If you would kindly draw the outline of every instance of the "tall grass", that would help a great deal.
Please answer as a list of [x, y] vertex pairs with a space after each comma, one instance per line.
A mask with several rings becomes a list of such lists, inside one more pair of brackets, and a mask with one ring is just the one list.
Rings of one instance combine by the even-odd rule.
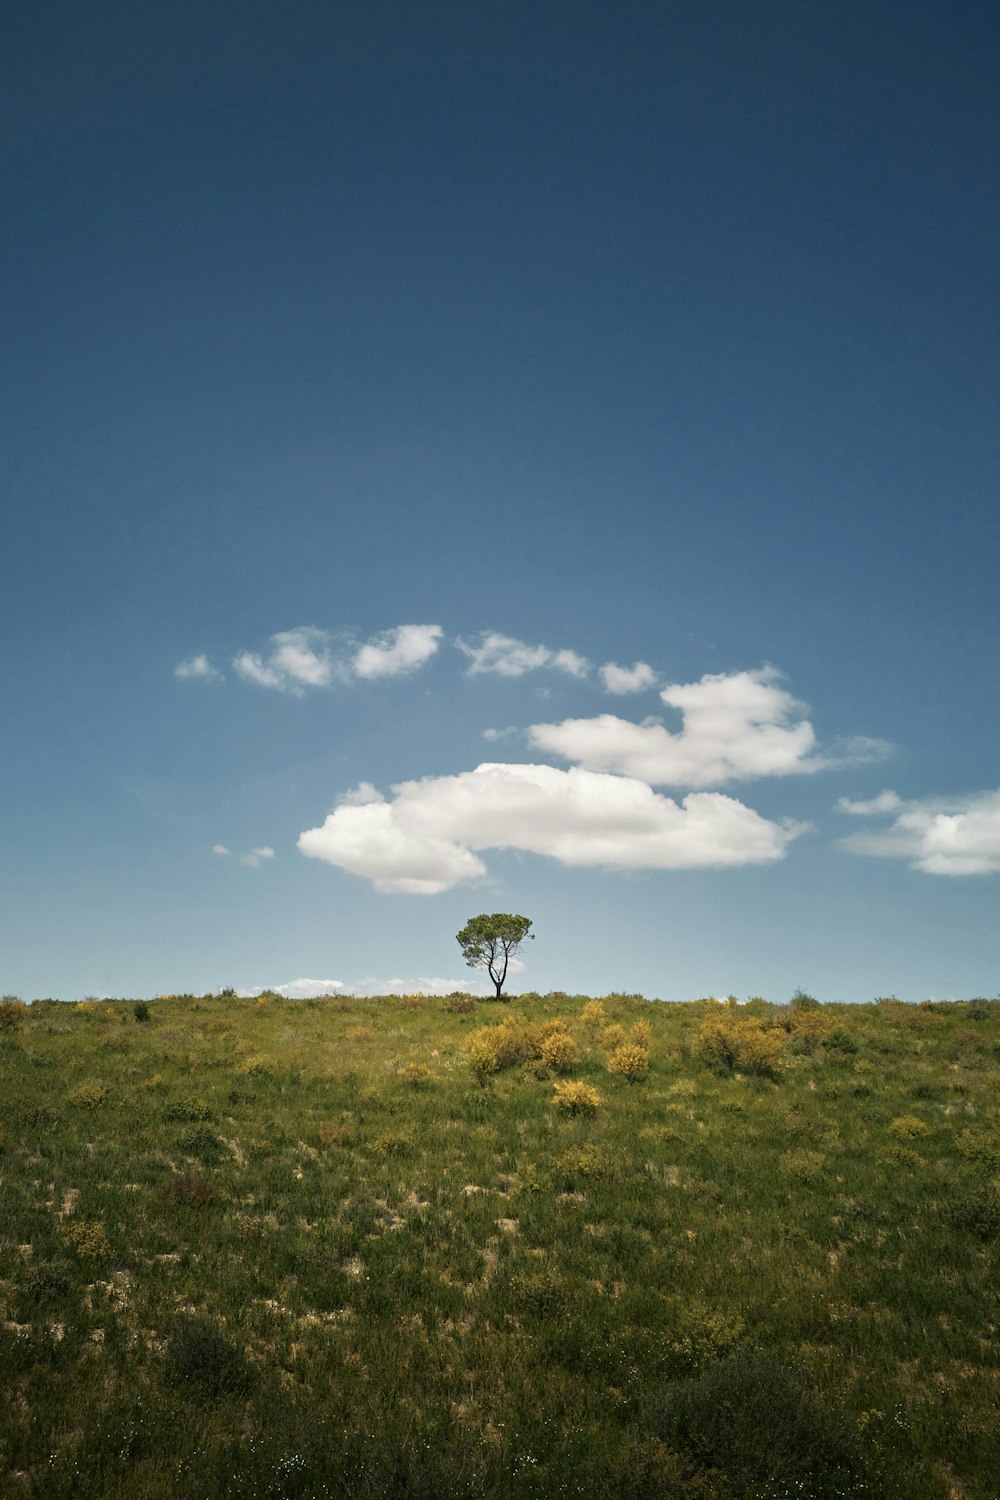
[[[503, 1011], [462, 998], [253, 1002], [209, 996], [8, 1007], [0, 1033], [0, 1430], [0, 1494], [110, 1500], [224, 1496], [750, 1496], [995, 1497], [1000, 1265], [1000, 1004], [867, 1006], [650, 1004], [635, 996], [557, 996], [515, 999]], [[624, 1046], [634, 1067], [608, 1067]]]

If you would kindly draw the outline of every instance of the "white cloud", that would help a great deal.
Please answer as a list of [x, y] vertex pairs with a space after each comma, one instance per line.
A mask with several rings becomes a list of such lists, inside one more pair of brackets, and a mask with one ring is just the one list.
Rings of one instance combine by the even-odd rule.
[[590, 668], [590, 663], [588, 659], [569, 649], [561, 649], [554, 653], [551, 660], [551, 665], [555, 668], [575, 677], [581, 678], [587, 675]]
[[651, 666], [639, 660], [630, 668], [623, 667], [613, 662], [605, 663], [598, 671], [606, 691], [616, 695], [623, 695], [643, 691], [654, 686], [656, 682], [656, 674]]
[[246, 867], [255, 869], [260, 868], [263, 863], [276, 857], [274, 849], [268, 846], [256, 847], [249, 853], [240, 857], [240, 864]]
[[181, 680], [220, 681], [224, 678], [221, 672], [213, 666], [206, 655], [200, 654], [175, 665], [173, 676]]
[[297, 843], [302, 852], [371, 880], [378, 890], [431, 895], [487, 874], [477, 851], [507, 848], [549, 856], [567, 866], [618, 869], [716, 868], [778, 860], [805, 825], [770, 822], [736, 800], [718, 793], [691, 793], [680, 805], [638, 780], [575, 768], [485, 763], [470, 772], [398, 784], [393, 801], [343, 801], [320, 827], [303, 831]]
[[438, 649], [443, 629], [438, 625], [402, 625], [379, 634], [358, 650], [352, 663], [356, 676], [367, 679], [400, 675], [413, 671], [430, 659]]
[[302, 626], [272, 635], [270, 652], [265, 657], [249, 652], [238, 653], [232, 665], [240, 676], [261, 686], [300, 694], [305, 687], [326, 687], [343, 672], [331, 653], [329, 633], [314, 626]]
[[488, 728], [482, 731], [482, 737], [488, 741], [493, 742], [516, 735], [519, 731], [517, 726], [510, 725], [503, 728]]
[[851, 815], [866, 816], [894, 811], [902, 805], [902, 800], [897, 793], [891, 790], [884, 790], [872, 799], [853, 801], [845, 797], [839, 799], [837, 805], [838, 810]]
[[839, 804], [845, 812], [867, 815], [894, 811], [898, 814], [889, 828], [854, 833], [840, 840], [840, 846], [854, 853], [907, 860], [911, 867], [926, 873], [951, 876], [994, 874], [1000, 872], [1000, 789], [949, 799], [939, 798], [889, 803], [896, 794], [885, 791], [870, 803]]
[[231, 852], [227, 847], [220, 843], [218, 843], [213, 846], [212, 852], [217, 855], [222, 856], [229, 856]]
[[804, 716], [807, 709], [778, 684], [779, 672], [767, 666], [755, 671], [706, 675], [693, 684], [670, 684], [660, 691], [662, 701], [682, 714], [682, 730], [672, 733], [656, 718], [637, 723], [608, 714], [554, 724], [535, 724], [529, 729], [529, 741], [541, 749], [592, 770], [615, 772], [656, 785], [702, 787], [766, 776], [807, 773], [843, 764], [883, 758], [890, 748], [879, 740], [848, 741], [842, 754], [827, 757], [818, 753], [814, 728]]
[[[343, 995], [359, 996], [416, 994], [445, 995], [458, 991], [480, 994], [492, 993], [492, 986], [487, 987], [486, 982], [470, 978], [453, 979], [436, 977], [396, 978], [385, 979], [369, 976], [350, 984], [339, 980], [301, 978], [284, 984], [252, 987], [238, 990], [242, 997], [257, 997], [266, 990], [293, 999], [301, 999]], [[509, 969], [515, 968], [513, 960]]]
[[486, 673], [514, 678], [543, 667], [551, 667], [577, 677], [585, 676], [590, 665], [587, 659], [568, 649], [555, 651], [543, 645], [532, 646], [498, 632], [482, 632], [478, 645], [472, 645], [458, 637], [454, 643], [470, 660], [469, 675]]
[[246, 997], [258, 996], [265, 990], [290, 998], [301, 999], [318, 997], [342, 993], [346, 988], [342, 980], [301, 978], [279, 985], [257, 986], [239, 990], [240, 995]]

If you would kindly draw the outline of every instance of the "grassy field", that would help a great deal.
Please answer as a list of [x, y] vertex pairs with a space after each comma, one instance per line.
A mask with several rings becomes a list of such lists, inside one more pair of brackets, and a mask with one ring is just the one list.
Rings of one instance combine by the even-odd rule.
[[1000, 1493], [1000, 1003], [840, 1006], [646, 1002], [640, 997], [546, 995], [493, 1004], [459, 997], [253, 1001], [211, 996], [0, 1007], [0, 1494], [109, 1500], [239, 1497], [537, 1496], [722, 1497], [997, 1497]]

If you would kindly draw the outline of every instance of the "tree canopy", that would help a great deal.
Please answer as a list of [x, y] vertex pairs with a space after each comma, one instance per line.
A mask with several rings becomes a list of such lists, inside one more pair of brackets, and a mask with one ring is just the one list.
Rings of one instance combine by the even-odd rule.
[[469, 967], [486, 968], [496, 989], [496, 999], [500, 999], [510, 960], [526, 939], [533, 939], [531, 920], [521, 915], [505, 913], [493, 913], [472, 917], [456, 936]]

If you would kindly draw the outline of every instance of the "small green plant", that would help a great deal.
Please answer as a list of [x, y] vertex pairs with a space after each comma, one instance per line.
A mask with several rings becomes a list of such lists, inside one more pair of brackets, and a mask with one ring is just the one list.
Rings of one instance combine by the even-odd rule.
[[212, 1120], [214, 1110], [206, 1100], [191, 1096], [187, 1096], [169, 1102], [164, 1108], [162, 1116], [165, 1122], [178, 1122], [193, 1123]]
[[61, 1232], [64, 1243], [81, 1259], [105, 1260], [111, 1256], [111, 1248], [106, 1236], [104, 1224], [100, 1221], [71, 1221], [65, 1224]]
[[945, 1217], [950, 1226], [960, 1231], [969, 1233], [985, 1241], [990, 1241], [1000, 1235], [1000, 1189], [992, 1182], [973, 1183], [962, 1192], [956, 1194], [946, 1205]]
[[69, 1091], [66, 1097], [68, 1102], [78, 1108], [95, 1109], [103, 1105], [108, 1096], [108, 1088], [104, 1083], [98, 1080], [85, 1080]]
[[414, 1088], [423, 1088], [429, 1084], [432, 1076], [431, 1071], [424, 1063], [412, 1062], [402, 1068], [402, 1077]]
[[222, 1333], [212, 1321], [198, 1314], [180, 1314], [167, 1346], [167, 1367], [170, 1378], [177, 1384], [196, 1387], [207, 1394], [216, 1396], [245, 1394], [250, 1384], [249, 1369], [244, 1351]]
[[137, 1023], [145, 1023], [150, 1021], [152, 1013], [149, 1004], [144, 1000], [136, 1000], [133, 1005], [133, 1012], [134, 1018]]
[[930, 1127], [918, 1117], [913, 1115], [905, 1115], [894, 1118], [889, 1124], [888, 1129], [897, 1139], [904, 1140], [918, 1139], [927, 1136], [930, 1132]]
[[212, 1203], [217, 1195], [214, 1186], [208, 1179], [192, 1174], [180, 1174], [171, 1178], [164, 1186], [161, 1192], [161, 1201], [166, 1204], [175, 1204], [187, 1207], [204, 1207]]

